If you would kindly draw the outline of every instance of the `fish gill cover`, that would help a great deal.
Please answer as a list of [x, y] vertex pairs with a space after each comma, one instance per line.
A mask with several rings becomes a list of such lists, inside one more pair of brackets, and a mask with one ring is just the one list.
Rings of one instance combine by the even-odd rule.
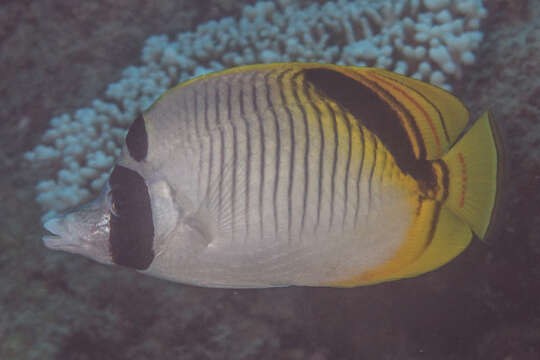
[[45, 166], [60, 168], [54, 178], [41, 180], [37, 185], [37, 201], [46, 212], [45, 219], [60, 210], [86, 202], [101, 189], [109, 176], [111, 167], [119, 156], [127, 128], [141, 111], [147, 108], [161, 93], [178, 83], [199, 75], [235, 66], [256, 63], [299, 61], [323, 62], [337, 64], [380, 67], [417, 78], [450, 90], [449, 78], [460, 78], [464, 66], [472, 64], [475, 59], [474, 52], [482, 39], [479, 22], [487, 15], [481, 0], [405, 0], [353, 1], [341, 0], [302, 7], [294, 0], [260, 1], [252, 6], [245, 6], [239, 19], [229, 17], [201, 24], [193, 31], [179, 33], [173, 40], [165, 35], [150, 36], [142, 49], [142, 66], [128, 66], [123, 72], [121, 80], [109, 85], [102, 99], [96, 99], [88, 107], [53, 118], [39, 145], [25, 155], [26, 160]]

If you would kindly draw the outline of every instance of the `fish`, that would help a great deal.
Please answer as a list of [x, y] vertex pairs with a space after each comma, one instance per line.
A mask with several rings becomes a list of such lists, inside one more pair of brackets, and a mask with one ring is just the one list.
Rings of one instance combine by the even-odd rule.
[[197, 77], [168, 90], [134, 120], [127, 133], [121, 155], [98, 199], [46, 221], [43, 242], [49, 248], [82, 255], [102, 263], [118, 265], [171, 281], [207, 287], [252, 288], [284, 286], [354, 287], [413, 277], [442, 267], [467, 248], [473, 238], [484, 239], [493, 227], [501, 186], [503, 154], [495, 122], [488, 111], [471, 124], [467, 108], [454, 95], [433, 85], [382, 69], [315, 63], [278, 63], [243, 66]]

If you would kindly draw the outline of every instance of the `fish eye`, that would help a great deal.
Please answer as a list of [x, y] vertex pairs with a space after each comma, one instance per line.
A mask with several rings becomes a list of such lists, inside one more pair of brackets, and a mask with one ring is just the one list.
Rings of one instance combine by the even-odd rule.
[[111, 204], [111, 212], [114, 216], [118, 217], [118, 213], [116, 203], [113, 201]]
[[108, 192], [106, 196], [107, 208], [111, 214], [117, 217], [119, 216], [116, 202], [114, 201], [113, 194], [112, 190], [108, 191]]

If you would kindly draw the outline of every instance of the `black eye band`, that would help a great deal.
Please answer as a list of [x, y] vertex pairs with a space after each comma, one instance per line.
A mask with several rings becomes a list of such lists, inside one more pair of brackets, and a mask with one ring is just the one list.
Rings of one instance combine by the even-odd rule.
[[116, 215], [111, 214], [110, 223], [110, 250], [113, 261], [116, 264], [141, 270], [147, 269], [153, 261], [154, 255], [153, 247], [154, 229], [150, 199], [147, 186], [141, 175], [134, 171], [122, 166], [116, 165], [111, 175], [109, 181]]

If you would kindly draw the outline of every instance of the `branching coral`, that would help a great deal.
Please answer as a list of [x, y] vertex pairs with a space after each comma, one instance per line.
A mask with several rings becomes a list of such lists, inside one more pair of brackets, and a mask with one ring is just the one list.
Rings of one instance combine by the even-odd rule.
[[195, 31], [180, 33], [172, 40], [164, 35], [149, 37], [142, 51], [142, 66], [130, 66], [124, 70], [120, 81], [110, 84], [102, 100], [96, 100], [87, 108], [77, 110], [74, 114], [64, 114], [51, 120], [50, 128], [43, 136], [41, 145], [25, 155], [27, 160], [56, 165], [60, 168], [55, 178], [41, 181], [37, 186], [37, 200], [46, 211], [55, 211], [86, 201], [104, 185], [113, 162], [120, 153], [125, 130], [138, 113], [146, 108], [165, 90], [179, 82], [201, 74], [243, 64], [285, 61], [313, 61], [352, 65], [381, 67], [428, 81], [449, 89], [448, 77], [460, 77], [463, 66], [475, 61], [474, 51], [481, 40], [480, 20], [487, 14], [480, 0], [404, 0], [354, 1], [340, 0], [302, 8], [292, 0], [278, 0], [273, 2], [265, 1], [244, 8], [240, 18], [224, 18], [199, 25]]

